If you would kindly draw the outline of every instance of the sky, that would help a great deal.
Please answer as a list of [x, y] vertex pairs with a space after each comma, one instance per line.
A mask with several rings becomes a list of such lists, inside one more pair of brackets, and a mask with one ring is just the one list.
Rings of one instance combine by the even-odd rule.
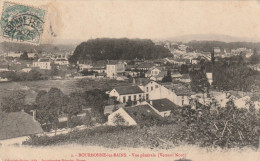
[[[52, 40], [55, 43], [70, 41], [85, 41], [92, 38], [98, 38], [107, 37], [120, 38], [124, 37], [133, 38], [146, 38], [157, 39], [173, 37], [184, 35], [197, 34], [219, 34], [240, 37], [260, 38], [260, 3], [253, 0], [227, 1], [200, 0], [202, 1], [188, 0], [183, 1], [179, 0], [165, 0], [161, 1], [153, 0], [88, 0], [64, 0], [46, 1], [44, 0], [39, 3], [32, 2], [33, 5], [39, 5], [48, 8], [48, 17], [46, 18], [47, 32], [49, 34], [55, 35]], [[51, 30], [48, 25], [52, 25]]]

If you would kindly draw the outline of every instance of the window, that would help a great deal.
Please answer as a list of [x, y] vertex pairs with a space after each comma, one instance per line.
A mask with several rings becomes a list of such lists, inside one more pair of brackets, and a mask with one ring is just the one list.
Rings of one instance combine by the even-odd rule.
[[155, 85], [155, 88], [158, 88], [158, 85]]
[[124, 95], [123, 97], [123, 103], [127, 102], [126, 101], [126, 97]]
[[128, 96], [128, 101], [131, 101], [131, 96]]
[[151, 91], [153, 91], [153, 87], [151, 87]]
[[136, 95], [134, 95], [134, 101], [136, 101]]
[[148, 86], [147, 88], [146, 86], [146, 92], [150, 91], [149, 90]]
[[146, 100], [149, 100], [149, 94], [146, 94]]

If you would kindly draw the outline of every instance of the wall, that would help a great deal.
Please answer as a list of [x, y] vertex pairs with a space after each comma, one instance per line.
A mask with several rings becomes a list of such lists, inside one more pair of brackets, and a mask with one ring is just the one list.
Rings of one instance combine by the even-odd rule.
[[137, 124], [135, 121], [135, 120], [132, 119], [123, 108], [121, 108], [119, 109], [108, 116], [108, 120], [107, 124], [111, 126], [115, 126], [114, 122], [113, 124], [114, 117], [118, 114], [119, 114], [124, 118], [127, 123], [128, 121], [128, 126], [134, 125], [138, 125]]

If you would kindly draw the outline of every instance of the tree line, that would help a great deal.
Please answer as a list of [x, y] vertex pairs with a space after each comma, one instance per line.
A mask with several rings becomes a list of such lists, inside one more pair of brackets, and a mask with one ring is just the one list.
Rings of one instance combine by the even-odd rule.
[[[60, 89], [52, 87], [49, 91], [43, 90], [39, 91], [35, 99], [35, 102], [31, 105], [26, 104], [26, 96], [25, 92], [21, 90], [17, 91], [13, 91], [3, 97], [1, 101], [1, 112], [17, 112], [23, 110], [29, 114], [32, 110], [36, 110], [36, 118], [38, 122], [42, 125], [43, 129], [47, 131], [51, 129], [57, 129], [59, 125], [59, 118], [63, 116], [67, 118], [67, 127], [73, 127], [73, 117], [80, 113], [86, 113], [85, 120], [89, 120], [85, 124], [91, 124], [91, 119], [95, 119], [95, 122], [102, 123], [105, 121], [104, 111], [103, 107], [108, 99], [108, 95], [105, 94], [105, 91], [103, 91], [96, 89], [84, 92], [75, 92], [68, 95], [64, 94]], [[89, 108], [91, 110], [85, 110]]]
[[101, 60], [132, 60], [136, 58], [143, 59], [154, 59], [166, 57], [172, 55], [169, 50], [159, 45], [155, 45], [151, 40], [147, 39], [126, 39], [128, 38], [120, 39], [112, 39], [104, 38], [98, 39], [100, 38], [96, 39], [92, 39], [87, 41], [88, 42], [83, 42], [77, 46], [73, 54], [69, 59], [70, 63], [74, 64], [79, 60], [90, 60], [94, 61]]

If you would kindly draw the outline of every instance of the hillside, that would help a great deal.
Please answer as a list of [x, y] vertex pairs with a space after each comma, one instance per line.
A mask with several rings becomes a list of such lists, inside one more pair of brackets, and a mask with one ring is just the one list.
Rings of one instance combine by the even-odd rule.
[[189, 35], [185, 35], [173, 37], [167, 38], [167, 40], [181, 42], [187, 43], [187, 42], [195, 40], [200, 41], [214, 41], [231, 42], [259, 42], [260, 40], [259, 38], [241, 37], [227, 35], [219, 34], [193, 34]]
[[187, 50], [196, 51], [201, 51], [208, 52], [212, 51], [213, 47], [218, 47], [223, 51], [225, 48], [228, 52], [229, 51], [232, 49], [240, 48], [255, 49], [259, 51], [260, 49], [260, 43], [248, 42], [232, 42], [226, 43], [228, 42], [214, 41], [194, 41], [196, 40], [186, 43], [186, 45], [190, 48]]
[[106, 60], [108, 59], [113, 60], [117, 60], [121, 59], [126, 60], [131, 60], [136, 58], [145, 59], [152, 59], [163, 58], [171, 55], [170, 51], [162, 46], [156, 45], [150, 40], [148, 39], [126, 39], [128, 38], [116, 39], [102, 38], [100, 39], [91, 39], [86, 42], [83, 42], [77, 46], [74, 52], [72, 57], [69, 59], [70, 63], [75, 63], [79, 60]]
[[20, 43], [7, 42], [3, 42], [1, 43], [0, 44], [0, 52], [34, 52], [38, 53], [47, 52], [53, 52], [66, 51], [70, 52], [74, 51], [75, 47], [75, 45], [63, 44], [45, 44], [35, 45]]

